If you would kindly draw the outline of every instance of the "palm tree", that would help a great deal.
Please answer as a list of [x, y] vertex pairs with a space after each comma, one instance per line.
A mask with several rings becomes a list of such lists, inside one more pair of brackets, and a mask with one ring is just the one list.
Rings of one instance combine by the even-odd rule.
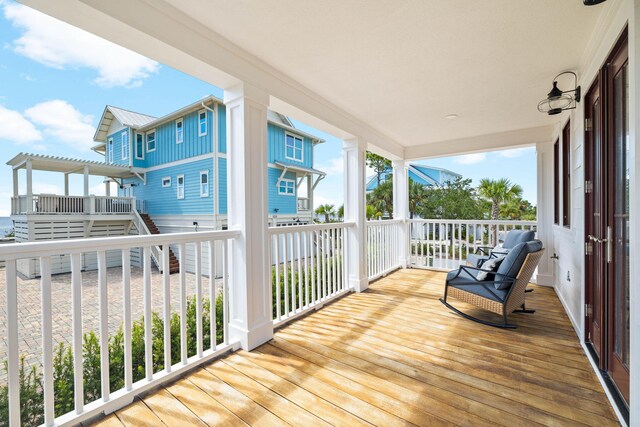
[[382, 215], [386, 214], [392, 217], [393, 213], [393, 184], [392, 179], [385, 180], [370, 193], [367, 196], [367, 203], [373, 206], [378, 211], [382, 213]]
[[413, 219], [415, 214], [420, 211], [424, 204], [427, 200], [429, 195], [428, 190], [422, 185], [410, 179], [409, 182], [409, 198], [408, 202], [409, 206], [409, 211], [410, 219]]
[[330, 216], [334, 215], [335, 213], [334, 205], [328, 204], [323, 204], [318, 207], [314, 212], [318, 215], [324, 215], [325, 221], [323, 222], [328, 223], [330, 222]]
[[366, 207], [366, 214], [367, 220], [373, 220], [382, 216], [382, 213], [377, 210], [374, 206], [367, 204]]
[[343, 220], [344, 218], [344, 204], [340, 206], [337, 211], [337, 216], [339, 220]]
[[480, 184], [478, 188], [478, 194], [484, 198], [491, 202], [491, 211], [490, 216], [492, 220], [497, 220], [499, 216], [501, 204], [506, 203], [513, 199], [521, 197], [523, 191], [521, 186], [517, 184], [513, 184], [506, 178], [495, 180], [485, 178], [480, 180]]

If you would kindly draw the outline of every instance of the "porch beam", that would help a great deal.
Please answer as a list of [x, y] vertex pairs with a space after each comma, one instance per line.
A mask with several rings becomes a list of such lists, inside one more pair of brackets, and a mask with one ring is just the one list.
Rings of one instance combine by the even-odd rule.
[[545, 143], [552, 139], [554, 127], [550, 125], [484, 135], [466, 138], [428, 143], [407, 147], [405, 150], [406, 159], [411, 160], [461, 155], [474, 153], [518, 148], [526, 146], [534, 146], [538, 143]]
[[365, 186], [365, 164], [366, 144], [362, 137], [343, 141], [344, 169], [344, 221], [355, 223], [355, 227], [348, 228], [347, 237], [347, 258], [345, 263], [350, 287], [357, 292], [362, 292], [368, 288], [368, 279], [366, 269], [366, 209]]
[[402, 268], [407, 268], [407, 253], [409, 244], [408, 237], [409, 202], [408, 164], [403, 160], [392, 160], [393, 176], [393, 219], [404, 221], [399, 230], [397, 245], [398, 261]]
[[230, 323], [229, 328], [230, 338], [239, 340], [243, 349], [250, 350], [270, 340], [273, 336], [270, 271], [268, 256], [269, 250], [267, 209], [267, 111], [269, 99], [267, 94], [249, 84], [241, 84], [225, 91], [224, 98], [226, 109], [227, 133], [228, 193], [235, 195], [228, 200], [228, 215], [229, 229], [240, 230], [240, 237], [231, 242], [230, 261], [230, 279], [234, 289], [230, 296]]

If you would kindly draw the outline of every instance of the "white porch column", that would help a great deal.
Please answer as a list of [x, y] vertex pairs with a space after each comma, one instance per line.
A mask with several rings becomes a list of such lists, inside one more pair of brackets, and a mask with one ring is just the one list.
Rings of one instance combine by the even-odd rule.
[[110, 180], [106, 180], [104, 181], [105, 187], [105, 195], [108, 197], [110, 197], [111, 193], [111, 182]]
[[19, 169], [13, 169], [13, 197], [18, 197], [19, 195]]
[[354, 222], [356, 226], [348, 229], [347, 238], [347, 259], [345, 263], [350, 286], [357, 292], [362, 292], [368, 288], [368, 280], [366, 268], [367, 257], [366, 248], [366, 208], [365, 185], [365, 165], [366, 143], [360, 137], [343, 142], [344, 164], [345, 168], [344, 175], [344, 222]]
[[69, 194], [69, 174], [65, 173], [64, 176], [64, 191], [65, 196], [68, 196]]
[[33, 184], [32, 176], [33, 172], [32, 168], [32, 164], [31, 160], [27, 160], [26, 163], [26, 192], [27, 196], [31, 197], [33, 194], [33, 187], [32, 182]]
[[240, 340], [243, 349], [250, 350], [270, 340], [273, 334], [271, 295], [271, 280], [267, 228], [268, 217], [267, 190], [267, 110], [269, 99], [267, 94], [247, 84], [242, 84], [225, 90], [224, 100], [226, 107], [227, 137], [227, 175], [229, 200], [228, 201], [228, 228], [240, 230], [241, 236], [231, 243], [230, 260], [230, 282], [232, 287], [230, 305], [230, 338]]
[[83, 169], [83, 174], [84, 182], [83, 187], [84, 185], [84, 192], [83, 194], [85, 197], [89, 195], [89, 170], [88, 166], [85, 166]]
[[554, 267], [553, 262], [550, 258], [556, 249], [554, 247], [552, 227], [554, 220], [553, 204], [554, 196], [554, 185], [553, 181], [554, 177], [554, 157], [553, 142], [536, 144], [537, 164], [537, 238], [542, 241], [544, 246], [547, 250], [544, 257], [539, 261], [536, 280], [538, 285], [554, 286]]
[[402, 268], [407, 268], [407, 253], [409, 244], [408, 240], [409, 236], [409, 224], [407, 221], [409, 218], [409, 188], [407, 162], [403, 160], [392, 160], [393, 174], [393, 218], [396, 220], [402, 220], [403, 224], [399, 228], [397, 247], [398, 253], [398, 262]]

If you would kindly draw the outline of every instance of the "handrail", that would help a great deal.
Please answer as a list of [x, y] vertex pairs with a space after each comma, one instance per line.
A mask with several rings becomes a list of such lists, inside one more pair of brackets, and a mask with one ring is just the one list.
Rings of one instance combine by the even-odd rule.
[[448, 219], [408, 219], [407, 222], [414, 223], [437, 223], [460, 224], [464, 225], [469, 224], [480, 223], [486, 225], [537, 225], [537, 221], [531, 220], [495, 220], [473, 219], [468, 220]]
[[268, 229], [268, 235], [277, 234], [283, 232], [306, 231], [315, 231], [331, 229], [338, 228], [346, 228], [355, 227], [356, 224], [353, 222], [344, 222], [340, 223], [336, 222], [336, 223], [311, 224], [305, 225], [293, 225], [270, 227]]
[[0, 245], [0, 259], [7, 260], [15, 260], [23, 258], [29, 258], [58, 255], [62, 253], [68, 254], [81, 253], [88, 250], [95, 251], [101, 251], [147, 247], [172, 244], [189, 243], [196, 241], [231, 239], [240, 237], [240, 231], [236, 230], [215, 230], [217, 231], [176, 233], [162, 235], [162, 234], [143, 236], [117, 236], [93, 238], [68, 239], [64, 240], [28, 242]]
[[[144, 235], [152, 235], [146, 224], [140, 215], [136, 208], [132, 209], [136, 219], [136, 227], [139, 232], [144, 232]], [[151, 257], [158, 270], [162, 272], [162, 266], [161, 262], [162, 256], [161, 249], [157, 246], [151, 246]]]

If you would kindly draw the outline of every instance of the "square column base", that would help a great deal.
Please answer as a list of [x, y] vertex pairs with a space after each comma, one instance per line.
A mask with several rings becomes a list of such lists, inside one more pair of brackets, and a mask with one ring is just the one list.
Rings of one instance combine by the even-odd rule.
[[250, 351], [269, 341], [273, 338], [273, 322], [269, 321], [250, 330], [247, 330], [239, 325], [235, 325], [233, 322], [229, 324], [229, 338], [233, 340], [238, 339], [243, 350]]
[[349, 286], [356, 292], [362, 292], [367, 290], [369, 286], [369, 282], [368, 277], [364, 276], [359, 278], [357, 277], [349, 277]]

